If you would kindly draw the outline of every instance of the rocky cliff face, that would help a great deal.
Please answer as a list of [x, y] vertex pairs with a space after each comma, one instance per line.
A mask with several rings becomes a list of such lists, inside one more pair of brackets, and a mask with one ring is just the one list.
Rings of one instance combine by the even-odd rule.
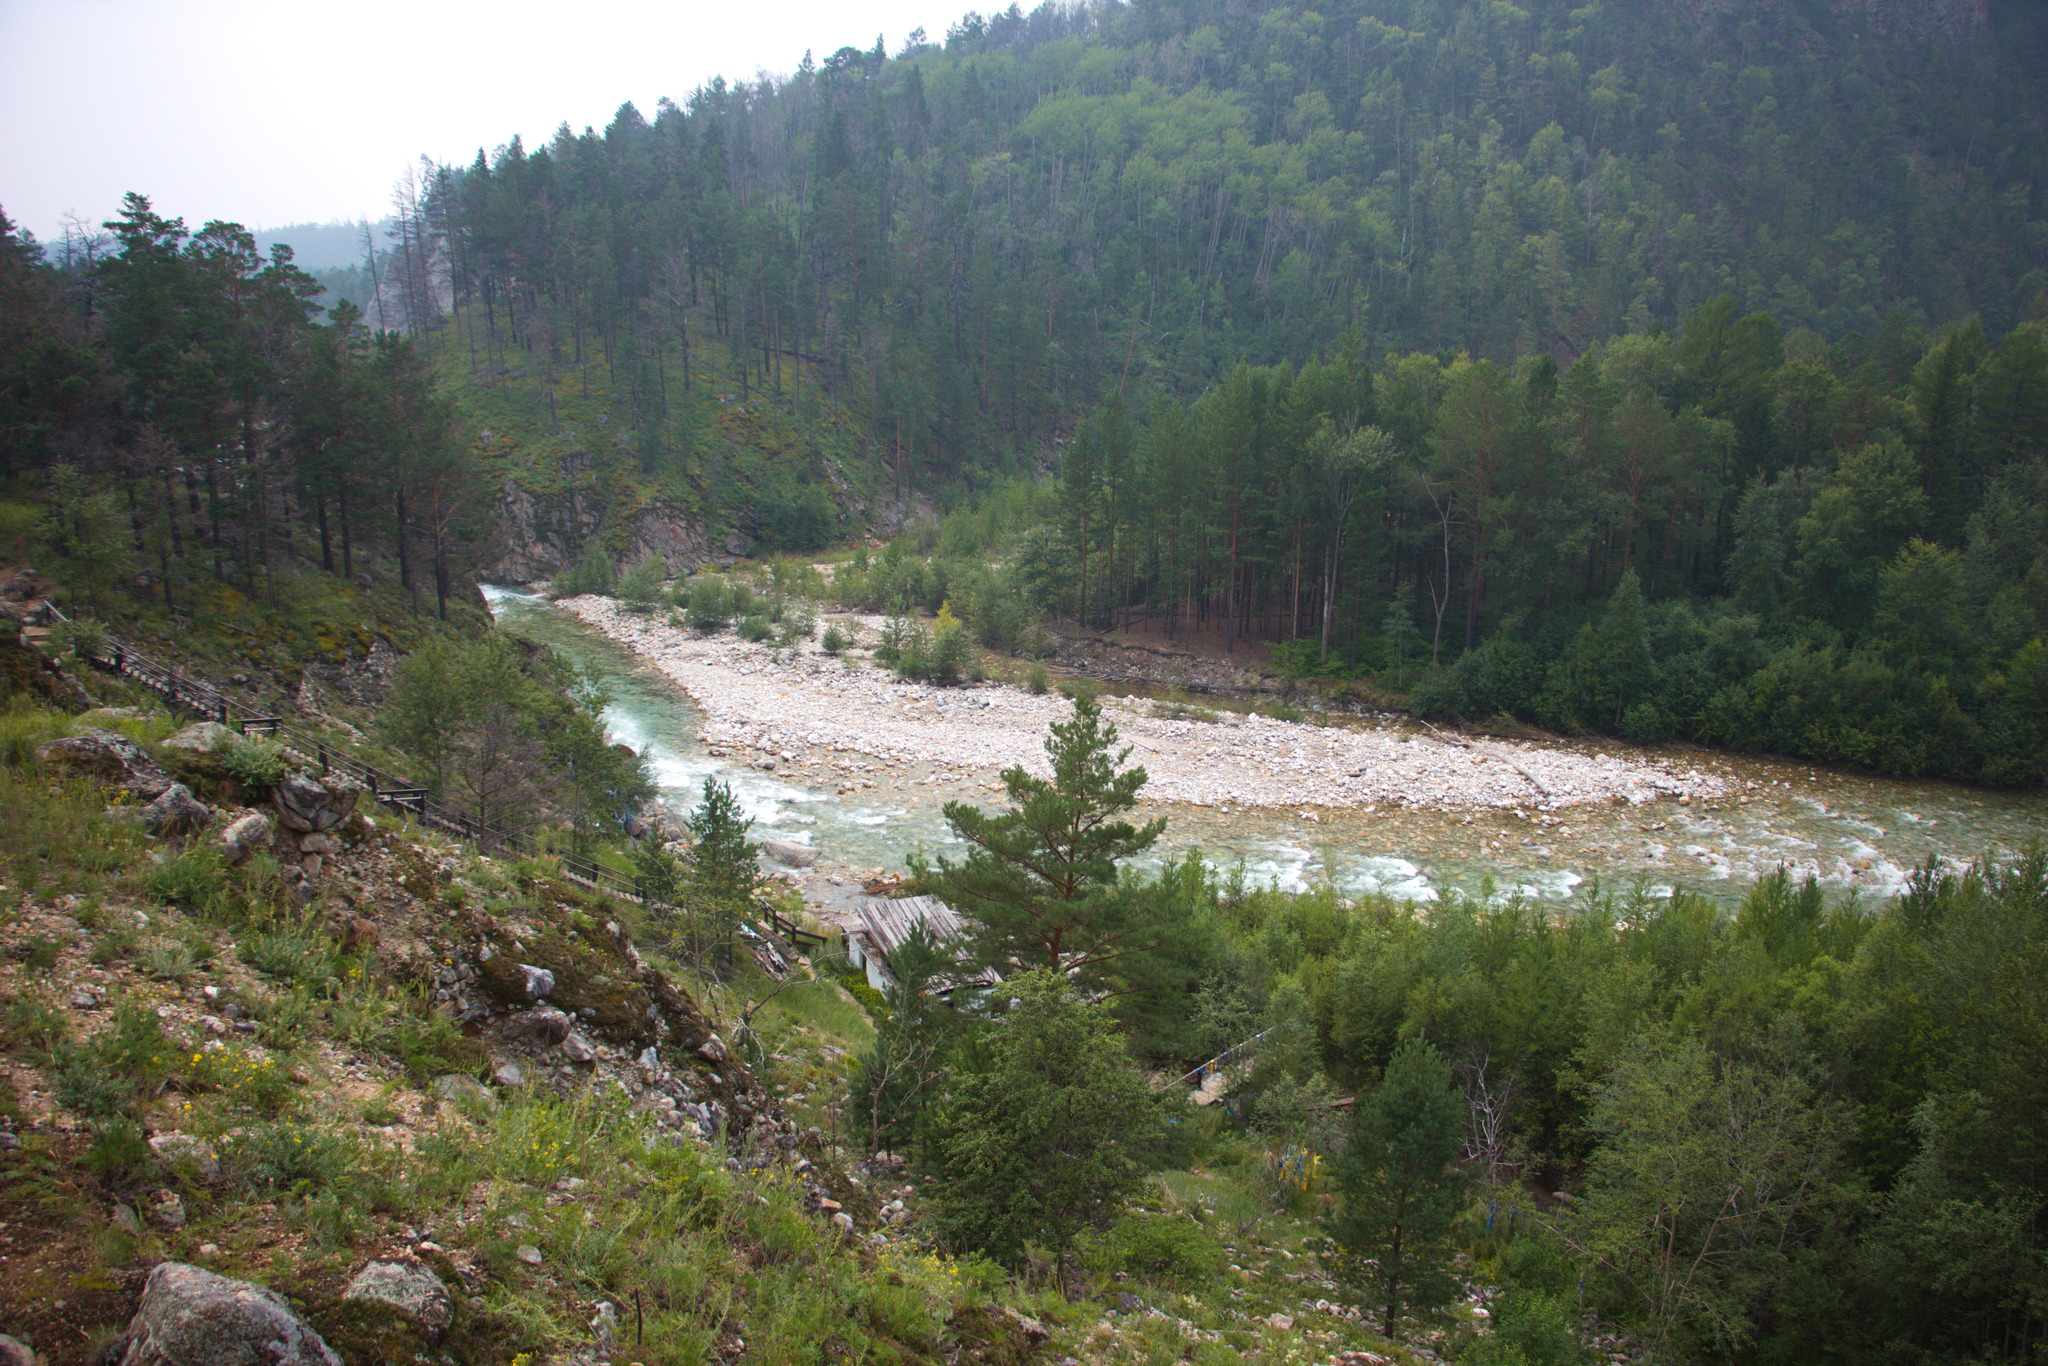
[[[577, 489], [553, 496], [537, 496], [509, 478], [500, 493], [498, 557], [479, 572], [485, 581], [519, 583], [548, 578], [566, 568], [601, 521], [600, 513]], [[707, 564], [727, 564], [754, 552], [755, 539], [738, 530], [715, 539], [703, 520], [675, 506], [657, 503], [641, 508], [631, 519], [621, 567], [633, 564], [651, 554], [660, 557], [673, 575]]]

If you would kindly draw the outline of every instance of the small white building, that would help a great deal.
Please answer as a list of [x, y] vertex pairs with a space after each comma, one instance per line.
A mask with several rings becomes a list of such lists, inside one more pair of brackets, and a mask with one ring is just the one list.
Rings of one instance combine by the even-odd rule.
[[[895, 979], [888, 966], [891, 957], [919, 925], [940, 944], [964, 938], [967, 928], [958, 914], [942, 902], [927, 895], [903, 898], [866, 898], [856, 906], [857, 927], [847, 930], [845, 937], [850, 963], [864, 970], [868, 983], [877, 991], [886, 991]], [[992, 969], [984, 969], [971, 977], [939, 980], [940, 995], [946, 995], [962, 986], [991, 987], [1003, 979]]]

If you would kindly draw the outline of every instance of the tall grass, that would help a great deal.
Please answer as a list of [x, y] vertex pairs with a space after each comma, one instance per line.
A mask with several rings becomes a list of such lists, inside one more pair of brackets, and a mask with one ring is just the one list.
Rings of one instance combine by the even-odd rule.
[[770, 1037], [783, 1030], [807, 1026], [827, 1041], [850, 1051], [863, 1051], [873, 1043], [875, 1029], [851, 995], [835, 981], [821, 980], [790, 987], [765, 1003], [755, 1015], [755, 1030]]

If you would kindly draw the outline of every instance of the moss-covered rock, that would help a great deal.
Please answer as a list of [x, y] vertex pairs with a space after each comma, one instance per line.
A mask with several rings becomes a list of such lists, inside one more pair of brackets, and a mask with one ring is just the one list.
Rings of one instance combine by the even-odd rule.
[[31, 647], [21, 643], [11, 623], [0, 621], [0, 703], [24, 700], [29, 704], [74, 713], [82, 712], [93, 706], [92, 701], [75, 682], [48, 668], [42, 655]]
[[526, 941], [516, 940], [509, 930], [499, 929], [490, 936], [491, 956], [481, 966], [479, 984], [487, 996], [502, 1005], [516, 1007], [530, 1004], [525, 966], [545, 968], [555, 979], [547, 999], [559, 1008], [580, 1015], [589, 1009], [588, 1023], [612, 1042], [643, 1047], [656, 1042], [655, 1020], [648, 1013], [655, 999], [637, 979], [640, 969], [622, 952], [596, 938], [553, 929]]

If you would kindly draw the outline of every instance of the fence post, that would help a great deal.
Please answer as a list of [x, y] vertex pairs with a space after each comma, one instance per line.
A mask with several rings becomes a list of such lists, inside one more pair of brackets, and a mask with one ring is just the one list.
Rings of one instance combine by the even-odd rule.
[[219, 723], [224, 726], [228, 724], [229, 718], [228, 704], [224, 698], [217, 697], [218, 707]]
[[327, 747], [323, 741], [316, 742], [317, 759], [323, 776], [329, 773], [329, 761]]

